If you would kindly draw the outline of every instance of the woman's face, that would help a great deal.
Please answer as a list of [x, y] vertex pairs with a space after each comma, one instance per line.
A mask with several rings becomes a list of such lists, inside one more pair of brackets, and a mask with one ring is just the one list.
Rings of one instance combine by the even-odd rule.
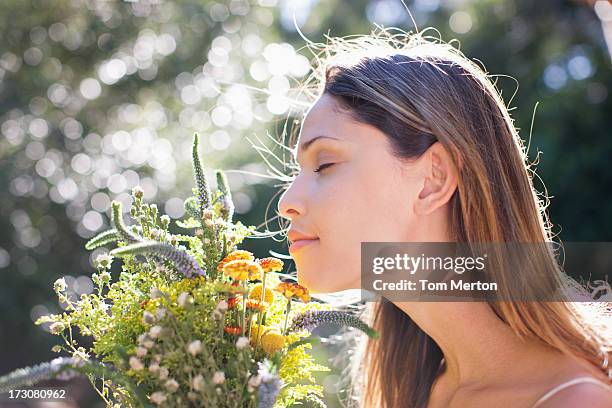
[[289, 250], [296, 264], [299, 283], [307, 287], [313, 292], [328, 292], [360, 288], [361, 242], [414, 241], [417, 218], [413, 211], [413, 201], [423, 188], [423, 176], [419, 159], [412, 164], [402, 163], [390, 153], [390, 145], [385, 134], [374, 127], [353, 121], [347, 114], [335, 111], [335, 98], [324, 93], [309, 110], [302, 125], [296, 152], [296, 159], [300, 166], [300, 172], [280, 199], [279, 214], [292, 222], [288, 237], [291, 241], [294, 233], [298, 233], [315, 238], [306, 245], [299, 244]]

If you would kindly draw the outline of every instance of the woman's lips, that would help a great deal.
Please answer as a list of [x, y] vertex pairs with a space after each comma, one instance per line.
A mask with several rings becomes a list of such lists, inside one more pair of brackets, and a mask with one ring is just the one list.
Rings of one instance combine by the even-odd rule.
[[289, 247], [289, 252], [294, 252], [301, 248], [302, 248], [311, 244], [315, 242], [319, 241], [319, 239], [301, 239], [293, 242]]

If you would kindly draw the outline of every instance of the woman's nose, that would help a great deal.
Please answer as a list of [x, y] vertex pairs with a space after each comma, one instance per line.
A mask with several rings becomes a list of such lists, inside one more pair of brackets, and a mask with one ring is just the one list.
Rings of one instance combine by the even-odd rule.
[[298, 215], [304, 215], [304, 209], [302, 205], [298, 203], [291, 185], [282, 195], [279, 200], [278, 207], [278, 212], [281, 217], [291, 220]]

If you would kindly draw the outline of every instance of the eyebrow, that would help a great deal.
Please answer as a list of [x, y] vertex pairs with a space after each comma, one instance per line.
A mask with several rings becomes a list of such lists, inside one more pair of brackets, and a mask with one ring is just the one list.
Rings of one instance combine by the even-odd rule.
[[[340, 140], [334, 137], [324, 135], [320, 135], [313, 138], [308, 141], [302, 143], [301, 146], [303, 152], [305, 153], [309, 148], [315, 142], [320, 139], [329, 139], [338, 141]], [[294, 157], [296, 161], [297, 159], [297, 149], [295, 149], [294, 152]]]
[[303, 151], [306, 152], [309, 147], [316, 141], [320, 139], [325, 139], [340, 140], [338, 139], [333, 137], [322, 135], [315, 137], [310, 140], [306, 142], [303, 142], [301, 145]]

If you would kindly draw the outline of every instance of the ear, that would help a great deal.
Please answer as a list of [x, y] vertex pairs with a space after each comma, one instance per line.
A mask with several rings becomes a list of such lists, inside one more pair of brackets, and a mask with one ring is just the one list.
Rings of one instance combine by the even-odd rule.
[[437, 141], [429, 147], [427, 151], [423, 154], [424, 178], [423, 187], [416, 200], [414, 206], [414, 212], [419, 215], [426, 215], [431, 213], [443, 206], [448, 202], [458, 186], [458, 172], [449, 153], [439, 141]]

